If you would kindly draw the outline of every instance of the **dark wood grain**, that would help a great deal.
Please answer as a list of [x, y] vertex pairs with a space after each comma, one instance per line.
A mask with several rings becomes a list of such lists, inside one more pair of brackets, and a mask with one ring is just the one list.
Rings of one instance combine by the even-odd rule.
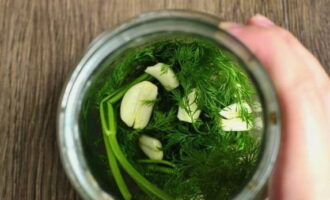
[[143, 11], [167, 8], [185, 8], [203, 11], [220, 16], [224, 20], [229, 20], [242, 22], [255, 13], [261, 13], [267, 15], [277, 23], [289, 29], [319, 58], [326, 70], [330, 73], [330, 19], [329, 15], [330, 7], [328, 0], [223, 0], [116, 0], [46, 0], [0, 0], [0, 121], [0, 199], [11, 199], [16, 200], [26, 199], [30, 200], [49, 199], [53, 200], [64, 199], [80, 199], [77, 194], [70, 185], [60, 164], [56, 141], [55, 127], [56, 109], [60, 93], [65, 77], [79, 59], [89, 42], [102, 31], [118, 23]]

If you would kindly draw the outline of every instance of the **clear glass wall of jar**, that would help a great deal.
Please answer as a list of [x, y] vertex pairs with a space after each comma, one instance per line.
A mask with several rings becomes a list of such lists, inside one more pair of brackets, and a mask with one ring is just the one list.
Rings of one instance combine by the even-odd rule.
[[137, 17], [124, 23], [112, 30], [104, 32], [91, 43], [85, 54], [69, 78], [63, 91], [58, 112], [58, 140], [62, 163], [69, 178], [76, 189], [84, 199], [115, 199], [114, 195], [104, 191], [99, 184], [91, 172], [87, 164], [85, 159], [79, 131], [79, 123], [80, 109], [86, 92], [91, 85], [102, 77], [103, 72], [109, 70], [107, 65], [100, 64], [106, 60], [111, 61], [127, 49], [145, 44], [153, 40], [157, 40], [163, 37], [167, 37], [175, 35], [194, 35], [208, 39], [235, 55], [254, 84], [259, 94], [260, 101], [262, 105], [264, 130], [262, 130], [263, 138], [262, 153], [260, 157], [260, 161], [256, 171], [251, 179], [242, 190], [241, 192], [234, 197], [235, 200], [250, 199], [255, 199], [261, 196], [273, 168], [278, 154], [280, 143], [280, 112], [279, 106], [274, 88], [268, 76], [260, 63], [256, 58], [246, 47], [233, 37], [218, 27], [220, 21], [218, 18], [205, 14], [196, 12], [180, 10], [162, 10], [152, 12], [144, 13]]

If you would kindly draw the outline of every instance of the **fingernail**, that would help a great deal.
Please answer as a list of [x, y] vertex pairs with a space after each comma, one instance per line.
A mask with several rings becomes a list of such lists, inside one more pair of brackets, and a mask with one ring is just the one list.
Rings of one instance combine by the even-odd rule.
[[237, 28], [242, 26], [243, 25], [232, 22], [221, 22], [219, 25], [220, 28], [226, 30], [230, 30], [234, 28]]
[[260, 26], [267, 27], [273, 26], [275, 25], [273, 21], [272, 21], [268, 18], [263, 15], [260, 14], [256, 14], [256, 15], [252, 17], [248, 20], [247, 24]]

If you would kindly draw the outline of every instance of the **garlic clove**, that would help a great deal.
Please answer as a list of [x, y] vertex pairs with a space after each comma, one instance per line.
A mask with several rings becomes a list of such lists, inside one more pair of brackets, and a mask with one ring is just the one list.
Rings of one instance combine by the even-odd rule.
[[186, 105], [185, 108], [180, 106], [179, 107], [177, 116], [180, 121], [183, 121], [191, 123], [195, 122], [199, 117], [200, 113], [201, 115], [201, 110], [198, 110], [198, 107], [195, 101], [196, 99], [196, 90], [194, 89], [184, 99]]
[[158, 63], [158, 64], [146, 68], [145, 72], [149, 74], [158, 80], [164, 87], [167, 91], [169, 91], [178, 87], [179, 85], [178, 79], [177, 78], [173, 70], [167, 65], [163, 63]]
[[125, 93], [125, 94], [122, 99], [120, 109], [120, 113], [121, 119], [128, 125], [126, 126], [132, 127], [134, 123], [135, 119], [136, 108], [138, 103], [137, 99], [139, 98], [141, 88], [138, 84], [133, 86]]
[[247, 131], [251, 129], [252, 128], [247, 122], [240, 118], [235, 118], [231, 119], [221, 119], [222, 130], [223, 129], [225, 131]]
[[139, 139], [139, 145], [141, 149], [150, 159], [161, 160], [163, 159], [163, 151], [161, 150], [162, 146], [161, 142], [157, 139], [146, 135], [141, 135]]
[[142, 129], [146, 127], [150, 119], [153, 109], [153, 105], [147, 104], [146, 101], [151, 101], [156, 99], [158, 92], [157, 86], [152, 83], [148, 81], [143, 81], [131, 87], [125, 94], [122, 100], [120, 108], [120, 114], [121, 118], [129, 127], [133, 127], [135, 129]]
[[248, 113], [251, 113], [252, 111], [251, 107], [246, 103], [245, 102], [240, 104], [236, 103], [232, 104], [222, 109], [219, 113], [222, 116], [228, 119], [231, 119], [240, 117], [240, 112], [243, 107], [244, 110], [245, 108]]
[[254, 127], [259, 130], [263, 128], [263, 121], [261, 117], [256, 117], [254, 121]]
[[147, 103], [145, 102], [147, 101], [151, 101], [156, 100], [156, 99], [158, 92], [158, 87], [150, 82], [148, 82], [152, 84], [147, 84], [141, 92], [140, 99], [140, 100], [138, 103], [137, 110], [136, 108], [134, 127], [136, 129], [142, 129], [146, 127], [150, 119], [152, 112], [153, 108], [153, 104]]
[[262, 107], [260, 103], [259, 102], [255, 102], [252, 106], [252, 110], [255, 112], [259, 113], [262, 112]]

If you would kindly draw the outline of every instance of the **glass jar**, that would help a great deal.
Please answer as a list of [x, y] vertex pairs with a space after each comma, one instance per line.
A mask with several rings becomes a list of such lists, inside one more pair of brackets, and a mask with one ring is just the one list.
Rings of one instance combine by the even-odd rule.
[[256, 199], [261, 196], [272, 170], [279, 151], [280, 141], [280, 115], [278, 102], [274, 88], [269, 78], [261, 64], [251, 52], [241, 43], [236, 39], [218, 27], [220, 21], [218, 18], [202, 13], [180, 10], [163, 10], [144, 13], [112, 30], [106, 31], [96, 38], [90, 45], [85, 54], [74, 70], [69, 78], [63, 91], [58, 111], [58, 141], [62, 162], [65, 170], [74, 187], [84, 199], [115, 199], [115, 195], [103, 190], [91, 171], [88, 165], [84, 154], [79, 125], [79, 119], [82, 103], [86, 95], [86, 91], [107, 71], [108, 65], [103, 63], [115, 59], [117, 55], [126, 50], [159, 38], [177, 34], [182, 35], [191, 34], [208, 39], [235, 55], [254, 85], [258, 93], [262, 107], [262, 114], [264, 127], [262, 131], [263, 133], [263, 141], [262, 150], [259, 163], [253, 176], [240, 193], [233, 198], [237, 200], [248, 199]]

